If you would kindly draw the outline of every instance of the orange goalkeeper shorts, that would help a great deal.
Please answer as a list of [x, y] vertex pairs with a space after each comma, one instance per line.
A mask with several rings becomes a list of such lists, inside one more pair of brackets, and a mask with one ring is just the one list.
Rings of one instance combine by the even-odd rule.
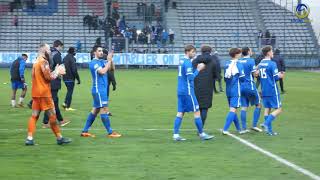
[[54, 103], [52, 97], [33, 97], [32, 110], [34, 110], [45, 111], [50, 109], [54, 109]]

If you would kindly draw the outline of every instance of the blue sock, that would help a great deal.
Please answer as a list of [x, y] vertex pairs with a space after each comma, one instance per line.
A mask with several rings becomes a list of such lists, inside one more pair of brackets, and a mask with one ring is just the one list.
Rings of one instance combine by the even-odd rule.
[[256, 107], [254, 111], [253, 120], [252, 127], [257, 127], [258, 122], [260, 117], [261, 108]]
[[265, 115], [264, 118], [264, 124], [267, 125], [267, 123], [266, 122], [269, 115]]
[[90, 112], [87, 118], [85, 126], [82, 132], [88, 132], [89, 129], [94, 121], [96, 117], [95, 115]]
[[273, 131], [272, 128], [272, 122], [275, 118], [275, 115], [274, 117], [271, 113], [267, 118], [266, 123], [268, 127], [268, 132], [272, 132]]
[[243, 130], [247, 129], [246, 122], [246, 111], [245, 110], [241, 110], [240, 117], [241, 115], [241, 120], [242, 128]]
[[174, 124], [174, 134], [179, 134], [179, 130], [182, 122], [182, 118], [180, 117], [176, 117]]
[[224, 126], [223, 131], [227, 131], [229, 128], [234, 119], [234, 116], [237, 115], [233, 112], [229, 112], [226, 118], [226, 121]]
[[237, 131], [241, 131], [241, 130], [238, 118], [236, 113], [235, 112], [234, 120], [233, 121], [235, 125]]
[[202, 122], [201, 117], [198, 117], [194, 119], [195, 124], [198, 130], [198, 132], [200, 135], [203, 131], [203, 126]]
[[109, 116], [106, 114], [101, 114], [100, 116], [104, 126], [105, 126], [106, 130], [107, 130], [108, 134], [111, 134], [113, 131], [111, 127]]

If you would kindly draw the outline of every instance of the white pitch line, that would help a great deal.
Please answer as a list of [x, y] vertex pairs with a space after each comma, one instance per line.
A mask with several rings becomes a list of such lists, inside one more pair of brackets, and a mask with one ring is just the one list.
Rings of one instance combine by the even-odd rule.
[[[243, 144], [277, 161], [301, 173], [310, 177], [311, 179], [316, 180], [320, 180], [320, 176], [317, 175], [287, 160], [268, 151], [263, 149], [252, 143], [237, 136], [233, 134], [229, 133], [228, 135], [233, 138], [237, 140]], [[116, 130], [123, 131], [172, 131], [172, 129], [157, 129], [147, 128], [145, 129], [118, 129]], [[0, 129], [0, 133], [2, 131], [25, 131], [28, 129]], [[83, 129], [75, 128], [69, 128], [65, 129], [61, 129], [64, 131], [80, 131]], [[183, 131], [196, 131], [196, 129], [180, 129]], [[46, 130], [48, 129], [38, 128], [38, 130]], [[93, 130], [106, 130], [104, 129], [90, 129]], [[220, 132], [221, 132], [221, 130], [217, 130]]]
[[[292, 168], [292, 169], [310, 177], [311, 179], [316, 180], [320, 180], [320, 176], [317, 175], [293, 163], [283, 158], [268, 151], [263, 149], [252, 143], [233, 134], [229, 133], [228, 135], [233, 138], [237, 140], [243, 144], [265, 155], [287, 166]], [[221, 132], [220, 129], [219, 131]]]

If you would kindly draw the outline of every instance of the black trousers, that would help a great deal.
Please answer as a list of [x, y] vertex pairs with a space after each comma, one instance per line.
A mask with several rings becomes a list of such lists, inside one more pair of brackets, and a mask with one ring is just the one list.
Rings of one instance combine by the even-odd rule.
[[284, 87], [283, 78], [280, 78], [279, 81], [280, 86], [281, 90], [281, 92], [284, 92]]
[[218, 93], [216, 92], [218, 92], [216, 86], [216, 81], [218, 81], [219, 85], [219, 91], [222, 92], [223, 91], [222, 84], [222, 79], [218, 79], [214, 80], [213, 84], [214, 82], [214, 92]]
[[107, 95], [109, 99], [110, 86], [110, 82], [107, 87]]
[[[59, 107], [59, 103], [58, 92], [60, 90], [51, 90], [51, 94], [53, 99], [56, 113], [57, 119], [59, 121], [63, 121], [63, 118], [60, 111]], [[45, 112], [44, 116], [43, 121], [44, 124], [48, 124], [49, 120], [49, 118], [47, 114]]]
[[204, 127], [206, 119], [207, 119], [207, 116], [208, 108], [200, 108], [200, 113], [203, 126]]
[[257, 90], [259, 88], [260, 84], [260, 78], [258, 76], [256, 83]]
[[72, 81], [68, 82], [65, 82], [66, 88], [67, 86], [67, 91], [64, 102], [65, 103], [67, 108], [69, 108], [71, 105], [73, 92], [74, 90], [75, 82], [71, 82]]

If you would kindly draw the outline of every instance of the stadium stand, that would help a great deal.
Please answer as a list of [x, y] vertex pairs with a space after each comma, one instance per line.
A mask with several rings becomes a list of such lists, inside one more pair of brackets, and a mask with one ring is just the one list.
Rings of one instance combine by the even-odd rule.
[[137, 23], [140, 23], [142, 19], [143, 21], [143, 16], [137, 16], [137, 4], [143, 2], [146, 4], [151, 4], [151, 3], [155, 5], [157, 9], [162, 7], [162, 0], [143, 0], [145, 1], [139, 0], [119, 0], [118, 3], [119, 1], [120, 6], [119, 10], [120, 14], [124, 15], [128, 21], [136, 20]]
[[[59, 39], [63, 41], [66, 47], [74, 46], [78, 40], [85, 46], [86, 43], [88, 47], [82, 47], [89, 50], [94, 44], [97, 37], [104, 37], [104, 32], [100, 30], [95, 31], [91, 30], [89, 34], [89, 29], [83, 26], [83, 17], [86, 15], [90, 15], [94, 14], [103, 17], [104, 15], [104, 0], [85, 0], [81, 1], [71, 0], [66, 1], [48, 0], [36, 0], [37, 7], [33, 11], [27, 8], [21, 9], [15, 9], [12, 13], [7, 9], [11, 1], [5, 0], [1, 4], [2, 13], [0, 13], [0, 33], [1, 31], [0, 40], [0, 50], [3, 52], [11, 52], [16, 51], [35, 52], [40, 42], [46, 42], [50, 44], [55, 40]], [[14, 26], [12, 22], [16, 14], [18, 18], [18, 26]]]
[[[186, 1], [182, 1], [178, 4], [179, 16], [184, 44], [193, 43], [194, 38], [196, 42], [212, 44], [217, 47], [217, 49], [222, 55], [226, 55], [229, 47], [238, 46], [236, 47], [249, 46], [254, 49], [258, 48], [256, 38], [259, 29], [263, 29], [264, 27], [277, 37], [277, 44], [280, 49], [285, 49], [286, 55], [293, 54], [302, 54], [313, 55], [317, 53], [317, 47], [316, 38], [310, 24], [306, 23], [291, 23], [292, 19], [296, 19], [294, 14], [271, 1], [259, 0], [257, 10], [254, 6], [255, 0], [251, 1], [237, 0], [239, 1], [229, 0], [217, 0], [213, 1], [207, 0], [201, 1], [190, 0]], [[254, 19], [255, 11], [259, 12], [263, 23], [262, 28], [259, 28], [258, 19]]]
[[213, 1], [207, 0], [200, 1], [194, 0], [181, 1], [177, 4], [180, 25], [182, 30], [182, 39], [184, 44], [194, 43], [209, 44], [214, 46], [220, 55], [226, 55], [229, 47], [236, 47], [249, 46], [255, 49], [257, 48], [255, 35], [258, 31], [254, 21], [252, 12], [249, 7], [249, 3], [245, 0], [233, 1], [235, 0], [217, 0]]
[[[162, 24], [167, 30], [171, 28], [175, 31], [175, 44], [166, 46], [170, 53], [182, 53], [184, 45], [191, 43], [198, 47], [202, 44], [208, 44], [214, 46], [221, 56], [227, 56], [228, 48], [237, 46], [238, 47], [247, 46], [252, 47], [256, 53], [258, 50], [257, 35], [260, 30], [264, 31], [269, 30], [277, 39], [277, 45], [285, 55], [301, 55], [313, 57], [317, 56], [319, 47], [314, 32], [310, 23], [296, 23], [292, 22], [296, 18], [294, 13], [276, 4], [270, 0], [176, 0], [176, 8], [170, 4], [169, 9], [165, 14], [164, 9], [164, 1], [160, 0], [118, 0], [119, 4], [119, 14], [126, 17], [126, 22], [130, 27], [135, 26], [141, 30], [145, 25], [145, 17], [141, 16], [137, 16], [137, 4], [143, 2], [147, 4], [154, 4], [156, 8], [162, 15]], [[10, 13], [10, 4], [14, 0], [2, 0], [0, 4], [0, 51], [35, 51], [38, 44], [43, 41], [50, 43], [56, 39], [60, 39], [64, 42], [66, 47], [74, 46], [79, 39], [82, 44], [83, 49], [89, 50], [95, 42], [96, 38], [105, 36], [103, 30], [98, 30], [89, 32], [88, 28], [83, 26], [83, 17], [94, 13], [100, 17], [105, 17], [105, 10], [106, 0], [71, 0], [64, 1], [60, 0], [36, 0], [36, 6], [34, 10], [26, 8], [15, 9]], [[131, 44], [129, 49], [145, 49], [151, 47], [145, 44]], [[18, 21], [18, 26], [15, 26], [13, 22], [16, 14]], [[158, 49], [154, 44], [151, 48]], [[155, 19], [151, 22], [155, 24]]]
[[261, 13], [262, 18], [265, 25], [266, 29], [277, 36], [278, 44], [279, 48], [286, 51], [282, 51], [287, 55], [294, 54], [303, 54], [307, 56], [313, 56], [317, 54], [318, 45], [316, 37], [312, 27], [311, 27], [310, 23], [301, 22], [295, 23], [292, 21], [298, 18], [294, 14], [286, 9], [272, 2], [273, 1], [258, 0], [258, 9]]

